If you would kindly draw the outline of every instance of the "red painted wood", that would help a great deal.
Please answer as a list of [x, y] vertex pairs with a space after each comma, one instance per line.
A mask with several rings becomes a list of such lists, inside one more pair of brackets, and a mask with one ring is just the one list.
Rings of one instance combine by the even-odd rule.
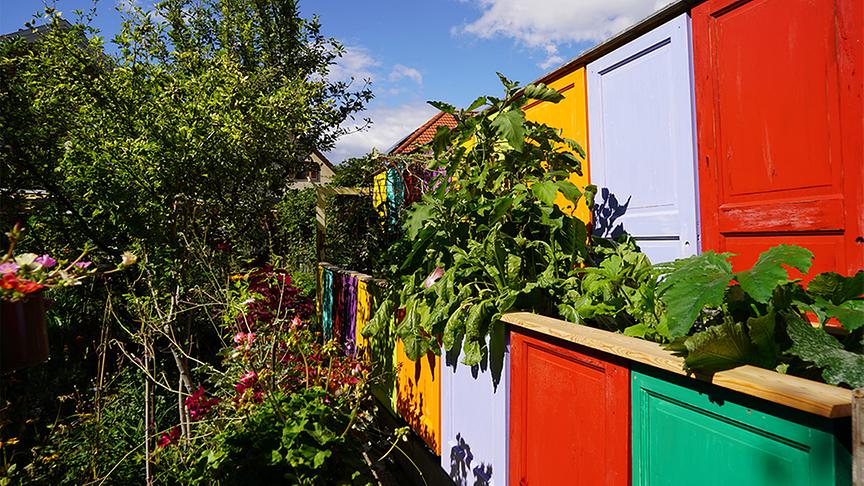
[[629, 371], [619, 359], [569, 343], [558, 342], [554, 343], [514, 330], [511, 335], [510, 476], [510, 483], [520, 485], [555, 485], [614, 486], [630, 484], [630, 399]]
[[864, 59], [864, 1], [851, 0], [708, 0], [692, 10], [699, 155], [700, 201], [703, 249], [739, 253], [733, 264], [739, 270], [754, 262], [760, 252], [778, 243], [797, 244], [810, 248], [817, 256], [812, 272], [830, 270], [851, 274], [864, 266], [864, 121], [862, 106]]

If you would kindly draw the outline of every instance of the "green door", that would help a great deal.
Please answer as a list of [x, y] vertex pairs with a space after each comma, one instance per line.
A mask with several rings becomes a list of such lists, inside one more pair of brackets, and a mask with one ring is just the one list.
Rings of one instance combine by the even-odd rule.
[[634, 486], [684, 485], [715, 486], [847, 486], [851, 484], [851, 456], [832, 431], [850, 427], [848, 419], [836, 422], [805, 414], [680, 376], [634, 364], [632, 375], [632, 482]]

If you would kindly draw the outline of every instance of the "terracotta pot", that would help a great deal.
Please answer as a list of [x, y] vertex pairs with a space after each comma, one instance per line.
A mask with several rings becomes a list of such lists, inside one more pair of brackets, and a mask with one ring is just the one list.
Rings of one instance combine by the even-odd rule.
[[16, 302], [0, 301], [0, 371], [5, 372], [33, 366], [47, 360], [49, 355], [44, 303], [42, 295], [37, 295], [24, 302]]

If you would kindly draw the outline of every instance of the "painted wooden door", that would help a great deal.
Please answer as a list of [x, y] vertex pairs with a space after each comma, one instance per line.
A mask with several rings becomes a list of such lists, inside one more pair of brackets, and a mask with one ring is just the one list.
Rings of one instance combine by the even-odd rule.
[[782, 243], [803, 245], [816, 253], [813, 271], [853, 272], [864, 266], [864, 185], [862, 97], [864, 6], [860, 0], [710, 0], [693, 9], [693, 27], [700, 162], [700, 185], [704, 248], [739, 254], [732, 264], [738, 269], [750, 266], [764, 249]]
[[615, 236], [622, 230], [632, 235], [653, 263], [694, 255], [699, 249], [698, 233], [693, 110], [692, 68], [689, 16], [682, 15], [632, 41], [588, 65], [588, 106], [590, 142], [592, 149], [592, 183], [600, 188], [594, 222], [595, 232], [605, 236]]
[[[550, 126], [561, 130], [564, 137], [574, 140], [584, 149], [587, 155], [582, 165], [582, 174], [572, 173], [569, 180], [580, 188], [584, 188], [589, 182], [590, 162], [585, 76], [585, 68], [579, 68], [547, 83], [551, 87], [559, 91], [565, 98], [558, 103], [535, 101], [525, 106], [526, 119], [540, 123], [544, 123]], [[590, 218], [590, 213], [584, 201], [580, 203], [578, 208], [573, 208], [571, 203], [559, 193], [556, 202], [561, 209], [569, 214], [573, 214], [580, 219], [587, 222]]]
[[[834, 435], [835, 424], [830, 421], [789, 410], [687, 378], [635, 365], [632, 374], [633, 486], [659, 485], [742, 486], [848, 486], [851, 482], [851, 465], [848, 450], [843, 448]], [[848, 420], [837, 426], [850, 427]]]
[[410, 360], [404, 350], [404, 345], [401, 340], [397, 338], [396, 345], [396, 386], [396, 411], [426, 443], [435, 454], [441, 455], [441, 358], [430, 352], [415, 362]]
[[[470, 367], [461, 363], [458, 350], [449, 353], [442, 349], [445, 365], [441, 374], [441, 422], [442, 444], [441, 465], [457, 486], [468, 486], [476, 484], [507, 486], [508, 462], [509, 348], [505, 345], [502, 362], [494, 364], [487, 360], [478, 365]], [[493, 367], [501, 370], [493, 373]]]
[[510, 483], [524, 485], [556, 485], [595, 486], [628, 485], [630, 472], [630, 448], [629, 429], [630, 399], [629, 372], [622, 362], [600, 352], [564, 343], [551, 342], [549, 337], [540, 338], [513, 329], [511, 333]]

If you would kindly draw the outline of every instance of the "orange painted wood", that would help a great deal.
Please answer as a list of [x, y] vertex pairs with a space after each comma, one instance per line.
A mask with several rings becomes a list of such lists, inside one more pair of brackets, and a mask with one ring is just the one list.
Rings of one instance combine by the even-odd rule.
[[511, 333], [510, 478], [510, 484], [597, 486], [628, 485], [630, 478], [630, 396], [629, 372], [621, 359], [598, 351], [533, 333], [514, 329]]
[[404, 350], [404, 345], [401, 340], [397, 338], [396, 351], [396, 364], [397, 370], [396, 411], [437, 455], [441, 455], [441, 358], [430, 352], [415, 362], [410, 360]]
[[853, 0], [707, 0], [692, 10], [698, 139], [701, 218], [704, 250], [728, 251], [740, 254], [732, 263], [739, 270], [754, 262], [760, 252], [779, 243], [803, 245], [817, 255], [812, 272], [830, 270], [851, 274], [864, 266], [864, 120], [862, 114], [864, 59], [864, 2]]

